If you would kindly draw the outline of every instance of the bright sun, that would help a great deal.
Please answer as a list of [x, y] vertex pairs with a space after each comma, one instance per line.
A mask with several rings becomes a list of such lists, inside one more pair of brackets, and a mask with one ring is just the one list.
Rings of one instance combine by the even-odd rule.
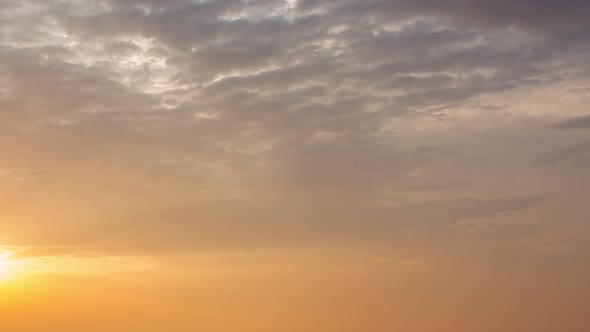
[[0, 281], [4, 281], [9, 280], [15, 278], [18, 273], [21, 264], [17, 261], [12, 258], [14, 254], [13, 252], [0, 252]]

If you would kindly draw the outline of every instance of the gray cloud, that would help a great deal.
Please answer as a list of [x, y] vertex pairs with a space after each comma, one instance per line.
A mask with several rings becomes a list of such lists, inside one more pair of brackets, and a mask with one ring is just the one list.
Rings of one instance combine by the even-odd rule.
[[578, 117], [564, 121], [561, 122], [555, 125], [554, 124], [554, 128], [559, 129], [586, 129], [590, 128], [590, 115], [586, 115], [588, 116], [584, 116]]
[[545, 152], [538, 160], [540, 163], [547, 164], [551, 164], [573, 159], [580, 156], [590, 152], [590, 142], [583, 142], [574, 145], [556, 149]]
[[[504, 197], [515, 197], [511, 184], [497, 185], [486, 177], [533, 178], [520, 164], [537, 167], [531, 173], [542, 172], [543, 167], [582, 151], [556, 139], [555, 150], [538, 160], [540, 140], [552, 140], [560, 131], [547, 131], [542, 115], [517, 113], [503, 100], [493, 113], [481, 106], [498, 104], [479, 100], [519, 91], [542, 89], [580, 77], [587, 68], [585, 41], [588, 7], [585, 2], [529, 1], [448, 1], [443, 7], [435, 1], [298, 1], [296, 6], [274, 1], [196, 1], [131, 0], [99, 2], [71, 1], [0, 1], [5, 11], [0, 14], [0, 126], [5, 134], [0, 140], [5, 175], [0, 180], [5, 184], [3, 198], [23, 194], [18, 183], [41, 187], [40, 193], [60, 192], [49, 196], [30, 194], [30, 202], [49, 214], [50, 206], [66, 206], [73, 199], [89, 211], [107, 211], [122, 200], [132, 211], [111, 216], [128, 232], [142, 227], [129, 221], [146, 217], [136, 210], [146, 209], [186, 231], [186, 245], [190, 247], [192, 236], [219, 238], [251, 234], [253, 239], [284, 228], [301, 235], [292, 243], [328, 233], [333, 225], [299, 225], [307, 230], [298, 233], [295, 219], [273, 225], [283, 210], [311, 209], [324, 218], [302, 213], [307, 220], [350, 218], [387, 220], [400, 217], [431, 228], [421, 213], [387, 211], [377, 219], [381, 207], [397, 202], [436, 210], [431, 219], [494, 218], [496, 214], [528, 206], [528, 202], [476, 203], [471, 196], [485, 197], [484, 190], [499, 190]], [[54, 220], [67, 219], [69, 230], [78, 218], [91, 220], [82, 232], [111, 234], [120, 231], [112, 222], [100, 222], [89, 212], [75, 212], [75, 217], [53, 216]], [[150, 221], [139, 238], [151, 241], [169, 224]], [[557, 129], [586, 128], [586, 117], [558, 122]], [[231, 206], [249, 217], [242, 219], [237, 212], [218, 218], [216, 204]], [[24, 219], [41, 218], [22, 207], [10, 211]], [[450, 212], [431, 202], [433, 194], [445, 196]], [[331, 204], [349, 206], [347, 214], [333, 212]], [[151, 211], [143, 200], [170, 206]], [[276, 209], [261, 203], [268, 198], [275, 198]], [[81, 196], [93, 197], [92, 204], [76, 200]], [[393, 233], [399, 224], [382, 222]], [[298, 199], [306, 202], [296, 209], [290, 205]], [[116, 191], [111, 198], [102, 187]], [[260, 219], [260, 223], [240, 222]]]
[[443, 7], [435, 0], [399, 1], [376, 0], [359, 3], [352, 1], [338, 2], [327, 0], [300, 0], [297, 7], [303, 10], [311, 10], [319, 7], [338, 8], [354, 13], [359, 11], [385, 14], [391, 17], [398, 17], [402, 15], [411, 15], [424, 14], [436, 16], [441, 15], [447, 15], [455, 19], [464, 20], [474, 24], [485, 25], [503, 26], [512, 25], [526, 28], [539, 29], [557, 28], [564, 29], [578, 29], [587, 28], [588, 24], [584, 17], [590, 10], [590, 6], [583, 0], [562, 1], [556, 0], [545, 0], [541, 1], [527, 0], [518, 2], [503, 0], [493, 2], [482, 0], [471, 1], [465, 0], [453, 0], [445, 2]]

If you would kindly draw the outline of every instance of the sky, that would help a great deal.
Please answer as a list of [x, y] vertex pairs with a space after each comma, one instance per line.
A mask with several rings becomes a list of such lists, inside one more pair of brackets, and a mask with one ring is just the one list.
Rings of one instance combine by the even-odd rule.
[[590, 174], [590, 1], [579, 0], [0, 0], [0, 330], [12, 332], [252, 332], [584, 332], [590, 325]]

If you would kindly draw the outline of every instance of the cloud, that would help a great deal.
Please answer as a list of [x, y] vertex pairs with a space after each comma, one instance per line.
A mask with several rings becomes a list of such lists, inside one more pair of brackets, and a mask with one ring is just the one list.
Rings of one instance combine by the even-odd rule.
[[556, 149], [548, 151], [542, 154], [538, 161], [543, 164], [551, 164], [569, 160], [573, 159], [577, 157], [582, 156], [590, 151], [590, 143], [586, 142], [582, 142], [574, 145]]
[[590, 115], [586, 115], [586, 116], [577, 117], [575, 118], [566, 120], [554, 125], [554, 128], [559, 129], [569, 130], [576, 129], [586, 129], [590, 128]]
[[[4, 222], [13, 233], [50, 242], [73, 241], [116, 251], [160, 250], [164, 252], [235, 244], [254, 245], [277, 233], [268, 245], [350, 241], [357, 233], [362, 243], [381, 230], [383, 234], [402, 232], [399, 225], [424, 226], [434, 234], [440, 231], [430, 220], [487, 219], [532, 205], [509, 197], [540, 197], [553, 187], [538, 178], [560, 177], [548, 165], [583, 151], [546, 124], [561, 116], [554, 110], [541, 114], [529, 104], [558, 99], [559, 91], [585, 84], [588, 4], [581, 1], [447, 1], [443, 7], [437, 1], [297, 1], [198, 1], [129, 0], [121, 1], [0, 1], [0, 116], [2, 169], [0, 197], [13, 203], [0, 208], [2, 214], [37, 227], [21, 229]], [[556, 129], [586, 128], [586, 116], [557, 121]], [[540, 89], [549, 93], [538, 100], [523, 96]], [[363, 226], [354, 220], [378, 220]], [[171, 241], [160, 239], [168, 231]], [[397, 210], [382, 207], [407, 206]]]
[[536, 29], [558, 28], [583, 29], [588, 24], [583, 16], [590, 11], [590, 6], [584, 0], [576, 0], [564, 2], [557, 0], [546, 0], [540, 1], [528, 0], [516, 2], [507, 0], [503, 0], [491, 2], [483, 0], [470, 1], [464, 0], [453, 0], [446, 2], [444, 7], [434, 0], [411, 0], [397, 1], [375, 0], [358, 3], [351, 1], [338, 2], [329, 0], [300, 0], [297, 7], [301, 10], [311, 10], [319, 8], [335, 8], [352, 13], [378, 13], [392, 17], [423, 14], [435, 16], [447, 16], [459, 20], [464, 20], [474, 24], [497, 26], [507, 26], [512, 25], [525, 28]]

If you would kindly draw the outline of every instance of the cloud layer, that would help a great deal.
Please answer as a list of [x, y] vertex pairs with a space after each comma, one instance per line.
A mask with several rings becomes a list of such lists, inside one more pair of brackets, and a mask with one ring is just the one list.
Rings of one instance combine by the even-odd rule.
[[[0, 143], [2, 199], [11, 202], [0, 209], [8, 237], [35, 245], [87, 246], [113, 252], [190, 252], [212, 247], [303, 247], [320, 244], [385, 243], [441, 249], [445, 242], [471, 233], [485, 241], [505, 241], [507, 245], [539, 250], [539, 236], [586, 246], [585, 208], [558, 227], [554, 219], [530, 217], [583, 196], [589, 179], [585, 171], [589, 156], [588, 128], [588, 5], [586, 1], [446, 1], [443, 7], [438, 1], [335, 1], [311, 0], [289, 1], [169, 1], [147, 0], [103, 1], [3, 1], [0, 17]], [[403, 241], [405, 234], [415, 234], [412, 240]], [[515, 240], [511, 232], [525, 232]], [[458, 247], [477, 244], [459, 241]]]

